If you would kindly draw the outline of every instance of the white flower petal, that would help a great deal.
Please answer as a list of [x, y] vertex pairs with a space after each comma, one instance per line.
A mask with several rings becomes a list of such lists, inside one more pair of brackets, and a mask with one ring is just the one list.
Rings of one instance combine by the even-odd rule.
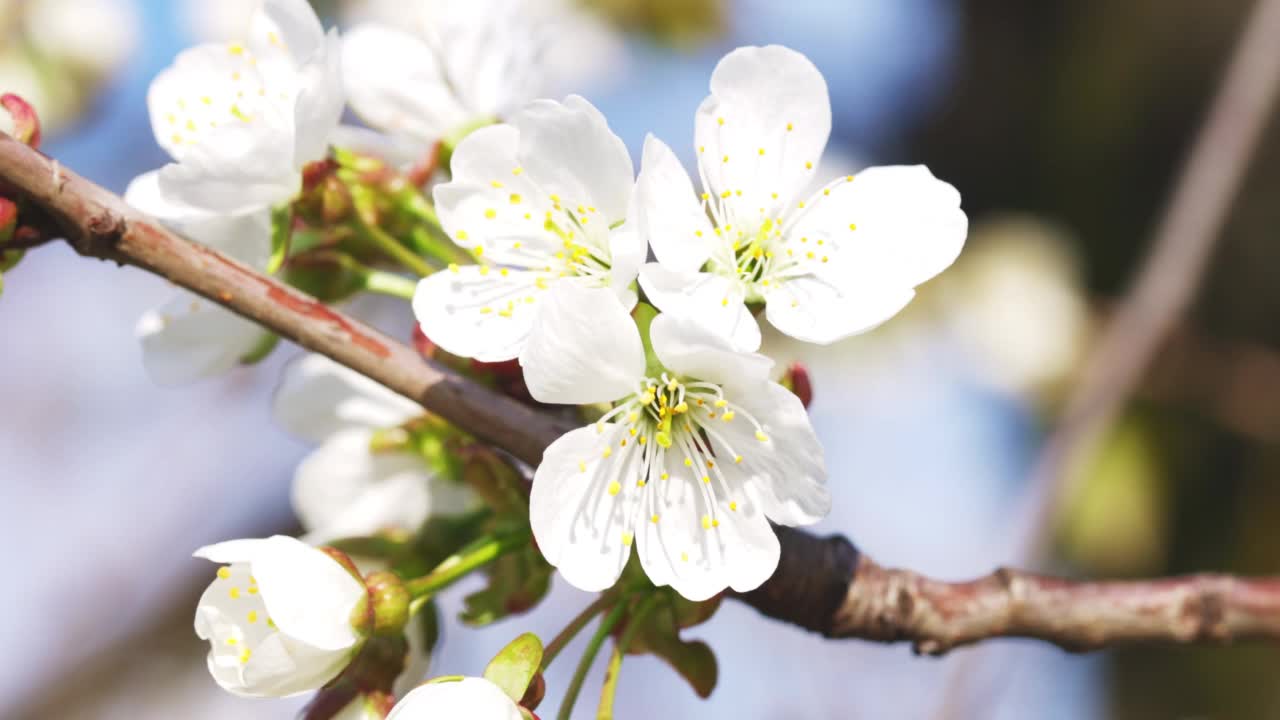
[[534, 323], [529, 339], [519, 357], [530, 394], [540, 402], [566, 404], [586, 404], [616, 400], [634, 392], [644, 376], [645, 354], [635, 323], [610, 289], [588, 288], [573, 282], [561, 282], [547, 294], [545, 304]]
[[248, 564], [258, 583], [264, 603], [277, 627], [292, 638], [322, 650], [335, 650], [353, 647], [360, 639], [350, 622], [352, 611], [360, 599], [367, 595], [364, 586], [335, 560], [324, 553], [293, 538], [274, 536], [264, 541]]
[[900, 284], [886, 284], [880, 279], [868, 279], [864, 285], [849, 288], [847, 293], [838, 289], [834, 281], [812, 276], [803, 276], [778, 283], [766, 296], [766, 317], [772, 325], [782, 332], [799, 340], [820, 344], [827, 344], [874, 328], [894, 316], [909, 303], [915, 294], [911, 288]]
[[542, 270], [547, 261], [530, 256], [547, 256], [562, 249], [560, 238], [546, 229], [546, 211], [553, 209], [554, 203], [521, 164], [518, 155], [524, 139], [516, 128], [510, 125], [495, 125], [476, 130], [459, 143], [451, 161], [452, 181], [436, 186], [433, 194], [442, 225], [449, 236], [461, 247], [482, 249], [482, 258], [496, 263]]
[[179, 385], [223, 373], [234, 367], [261, 342], [265, 332], [255, 324], [205, 299], [184, 291], [157, 310], [146, 313], [139, 320], [135, 332], [142, 345], [144, 367], [154, 382], [163, 385]]
[[765, 216], [776, 217], [810, 181], [829, 137], [831, 122], [830, 103], [826, 83], [818, 69], [803, 55], [780, 45], [739, 48], [724, 56], [711, 76], [711, 95], [701, 104], [696, 116], [696, 141], [708, 191], [716, 195], [731, 194], [724, 201], [734, 222], [756, 221]]
[[469, 120], [469, 113], [459, 103], [444, 71], [431, 48], [424, 40], [403, 31], [379, 25], [367, 24], [356, 27], [343, 36], [343, 62], [346, 87], [352, 109], [367, 124], [389, 133], [409, 135], [422, 144], [434, 142]]
[[160, 190], [159, 173], [154, 171], [140, 175], [131, 182], [125, 193], [125, 200], [137, 209], [161, 221], [167, 226], [187, 238], [213, 248], [254, 268], [264, 268], [269, 259], [271, 226], [270, 211], [265, 208], [237, 215], [226, 215], [170, 201]]
[[324, 30], [314, 10], [306, 0], [264, 0], [261, 6], [251, 19], [250, 42], [255, 52], [266, 55], [275, 51], [286, 53], [294, 64], [299, 65], [323, 51], [325, 40]]
[[700, 269], [709, 257], [714, 232], [705, 211], [698, 201], [687, 172], [667, 145], [652, 135], [645, 138], [641, 170], [635, 186], [630, 220], [663, 266], [675, 272], [692, 273]]
[[681, 273], [659, 263], [649, 263], [641, 268], [639, 276], [640, 284], [650, 302], [663, 312], [684, 316], [729, 340], [736, 349], [745, 352], [753, 352], [759, 349], [761, 341], [760, 330], [756, 320], [744, 303], [744, 295], [741, 283], [722, 275], [706, 273]]
[[717, 445], [727, 444], [724, 456], [742, 455], [743, 461], [734, 465], [733, 471], [743, 473], [756, 494], [765, 515], [772, 521], [787, 525], [805, 525], [815, 523], [830, 511], [830, 495], [826, 485], [827, 476], [823, 450], [802, 403], [795, 395], [776, 383], [728, 383], [725, 389], [728, 397], [763, 425], [764, 441], [756, 435], [757, 429], [742, 417], [716, 425]]
[[[742, 476], [729, 464], [716, 471], [695, 466], [692, 470], [682, 461], [686, 454], [675, 447], [665, 453], [662, 465], [668, 479], [656, 479], [651, 476], [637, 529], [637, 551], [647, 575], [656, 585], [669, 585], [687, 599], [701, 602], [730, 587], [739, 591], [752, 590], [774, 573], [779, 557], [779, 544], [759, 506], [744, 488]], [[712, 478], [710, 483], [703, 482], [703, 473]]]
[[496, 685], [483, 678], [468, 677], [458, 680], [449, 680], [425, 684], [416, 688], [397, 703], [386, 720], [520, 720], [522, 716], [516, 704]]
[[636, 489], [635, 483], [641, 472], [639, 444], [632, 442], [620, 445], [628, 435], [620, 425], [605, 424], [599, 428], [591, 426], [570, 431], [548, 447], [535, 473], [530, 503], [530, 520], [536, 542], [549, 563], [555, 566], [569, 583], [582, 590], [599, 591], [613, 586], [629, 558]]
[[633, 165], [625, 144], [609, 127], [603, 115], [585, 99], [571, 95], [562, 103], [549, 100], [536, 100], [514, 115], [509, 122], [519, 130], [521, 138], [519, 157], [521, 165], [546, 193], [561, 196], [566, 207], [586, 206], [598, 208], [606, 227], [625, 219], [634, 181]]
[[634, 308], [638, 298], [630, 285], [636, 280], [639, 269], [647, 257], [647, 246], [639, 234], [628, 225], [623, 225], [610, 232], [609, 239], [609, 246], [612, 263], [610, 270], [610, 285], [628, 311]]
[[273, 398], [274, 418], [289, 432], [315, 443], [320, 443], [338, 432], [350, 429], [374, 430], [395, 427], [424, 413], [421, 406], [374, 381], [321, 355], [308, 354], [292, 362], [285, 370], [283, 379]]
[[160, 72], [152, 82], [148, 91], [148, 106], [152, 129], [158, 144], [179, 162], [194, 148], [220, 144], [219, 129], [238, 120], [232, 109], [247, 117], [261, 116], [264, 122], [283, 124], [286, 119], [274, 96], [258, 96], [257, 89], [264, 87], [264, 81], [256, 67], [241, 54], [234, 53], [222, 44], [203, 44], [180, 52], [172, 65]]
[[306, 540], [314, 544], [344, 537], [368, 536], [386, 528], [415, 532], [432, 512], [431, 488], [433, 477], [421, 458], [402, 452], [370, 452], [372, 432], [364, 429], [349, 429], [334, 434], [300, 463], [296, 471], [292, 488], [293, 506], [303, 526], [310, 534]]
[[223, 213], [239, 213], [275, 205], [291, 199], [300, 188], [301, 175], [293, 163], [293, 135], [292, 130], [273, 127], [251, 128], [242, 124], [221, 126], [207, 141], [186, 151], [180, 163], [167, 165], [159, 171], [159, 183], [162, 193], [172, 201]]
[[449, 353], [486, 362], [510, 360], [518, 356], [545, 301], [537, 301], [536, 273], [512, 272], [505, 276], [487, 267], [467, 266], [453, 271], [438, 272], [420, 281], [413, 300], [414, 313], [427, 337]]
[[351, 660], [352, 653], [348, 648], [336, 651], [315, 648], [278, 631], [255, 647], [252, 655], [244, 666], [243, 678], [246, 688], [258, 697], [286, 697], [319, 689], [340, 674]]
[[298, 89], [294, 107], [295, 138], [294, 145], [294, 163], [299, 169], [308, 163], [324, 159], [332, 136], [338, 125], [346, 103], [343, 89], [341, 41], [336, 30], [332, 30], [324, 39], [317, 55], [299, 67], [297, 79]]
[[757, 382], [768, 378], [773, 362], [765, 356], [736, 350], [729, 339], [707, 329], [694, 320], [671, 313], [661, 313], [650, 325], [650, 337], [655, 353], [666, 368], [680, 375], [723, 384], [733, 382]]
[[788, 231], [788, 235], [827, 240], [832, 267], [828, 272], [834, 283], [846, 279], [840, 287], [855, 295], [856, 284], [875, 279], [880, 285], [911, 289], [930, 279], [952, 264], [962, 249], [967, 232], [967, 217], [960, 207], [960, 195], [953, 186], [935, 178], [926, 166], [887, 166], [869, 168], [857, 174], [851, 182], [840, 182], [830, 189], [830, 196], [820, 196]]

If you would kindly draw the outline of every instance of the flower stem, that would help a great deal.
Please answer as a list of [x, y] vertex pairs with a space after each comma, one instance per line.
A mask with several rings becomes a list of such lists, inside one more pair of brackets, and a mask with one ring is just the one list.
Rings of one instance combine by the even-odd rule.
[[586, 676], [605, 639], [617, 624], [626, 610], [626, 601], [620, 601], [602, 621], [590, 641], [576, 669], [557, 716], [558, 720], [569, 720], [573, 706], [580, 692]]
[[413, 598], [412, 612], [422, 606], [430, 597], [473, 571], [511, 551], [528, 545], [530, 534], [528, 528], [481, 537], [466, 546], [442, 562], [428, 574], [405, 583], [405, 587]]
[[391, 273], [375, 270], [367, 270], [364, 275], [364, 289], [370, 292], [412, 300], [418, 283], [407, 278]]
[[393, 237], [378, 227], [365, 222], [357, 213], [358, 220], [355, 224], [362, 237], [375, 245], [389, 257], [423, 277], [431, 275], [436, 269], [424, 259], [406, 247]]
[[614, 703], [622, 661], [632, 641], [642, 625], [643, 621], [662, 597], [661, 593], [655, 591], [646, 596], [629, 616], [627, 626], [614, 646], [607, 669], [596, 720], [612, 720]]
[[564, 648], [592, 619], [616, 599], [608, 595], [602, 595], [581, 612], [545, 647], [542, 658], [541, 665], [542, 670], [546, 670], [554, 659]]

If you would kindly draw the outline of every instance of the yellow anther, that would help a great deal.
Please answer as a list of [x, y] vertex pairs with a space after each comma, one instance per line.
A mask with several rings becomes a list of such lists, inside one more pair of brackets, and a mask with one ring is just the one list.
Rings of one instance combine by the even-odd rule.
[[787, 131], [793, 131], [794, 127], [792, 123], [788, 122], [786, 128]]
[[479, 309], [479, 313], [483, 315], [492, 313], [493, 311], [492, 307], [484, 306]]
[[519, 204], [522, 199], [521, 195], [517, 193], [513, 193], [509, 196], [509, 200], [511, 204]]
[[822, 262], [825, 263], [829, 262], [829, 257], [824, 255], [821, 259]]
[[846, 177], [846, 182], [851, 182], [855, 179], [853, 175], [849, 175], [847, 176]]
[[708, 475], [704, 475], [702, 478], [702, 482], [705, 484], [710, 484], [712, 478]]
[[251, 656], [251, 651], [246, 647], [242, 652], [239, 657], [240, 663], [244, 664], [248, 662]]
[[722, 408], [727, 406], [727, 401], [722, 398], [716, 400], [714, 404], [715, 408]]
[[644, 446], [647, 442], [647, 436], [640, 436], [638, 441], [640, 445]]
[[722, 306], [728, 307], [726, 306], [729, 304], [729, 300], [727, 297], [723, 297], [725, 298], [722, 298]]
[[687, 552], [682, 552], [681, 555], [681, 560], [684, 562], [688, 562], [689, 558]]
[[684, 463], [686, 467], [692, 467], [693, 463], [691, 458], [686, 457], [684, 460]]
[[233, 637], [228, 637], [225, 643], [230, 646], [235, 646], [238, 642], [237, 638]]
[[725, 124], [725, 120], [722, 116], [717, 119], [718, 125], [722, 126]]
[[627, 444], [627, 438], [622, 438], [620, 441], [620, 447], [625, 447]]
[[664, 471], [660, 475], [660, 480], [668, 480], [669, 478], [669, 473]]
[[729, 505], [729, 509], [732, 511], [736, 511], [738, 507], [736, 501], [731, 501]]
[[806, 161], [805, 166], [806, 169], [810, 170], [814, 167], [813, 166], [812, 162], [808, 161]]
[[708, 469], [714, 468], [715, 467], [713, 461], [709, 460], [706, 460], [705, 463]]
[[657, 524], [659, 521], [659, 515], [657, 514], [653, 514], [650, 519], [653, 524]]
[[540, 290], [545, 290], [548, 288], [548, 284], [546, 278], [542, 277], [537, 277], [535, 280], [535, 286]]
[[830, 189], [824, 189], [823, 192], [824, 196], [829, 196], [830, 194]]
[[448, 266], [449, 271], [453, 273], [460, 273], [460, 267], [455, 263], [450, 263]]
[[512, 171], [513, 176], [518, 176], [523, 173], [523, 169], [520, 167], [515, 167]]
[[231, 599], [240, 599], [240, 589], [237, 587], [232, 587], [229, 591], [229, 595]]
[[482, 276], [487, 276], [491, 270], [490, 266], [486, 265], [481, 265], [479, 268], [479, 274]]
[[731, 192], [728, 190], [724, 190], [719, 196], [723, 199], [729, 198], [731, 196]]
[[208, 96], [202, 96], [200, 99], [201, 102], [206, 105], [211, 105], [212, 99]]
[[612, 452], [612, 447], [606, 447], [602, 453], [602, 457], [607, 458], [611, 456]]
[[722, 416], [722, 420], [726, 422], [732, 421], [734, 419], [735, 415], [734, 411], [726, 411]]
[[217, 570], [217, 577], [224, 580], [229, 579], [231, 575], [231, 571], [229, 567], [222, 567]]
[[251, 595], [256, 595], [258, 592], [258, 588], [255, 586], [250, 586], [247, 590], [247, 592]]
[[636, 428], [632, 427], [633, 428], [629, 428], [629, 433], [632, 437], [636, 437], [637, 433], [637, 432]]
[[739, 464], [743, 461], [743, 456], [741, 455], [735, 455], [734, 460], [735, 464]]
[[676, 413], [686, 413], [688, 410], [688, 406], [687, 402], [683, 401], [677, 405], [672, 409]]
[[712, 520], [709, 515], [703, 515], [701, 521], [703, 529], [711, 529], [712, 525]]
[[850, 223], [849, 228], [852, 231], [856, 231], [857, 227], [855, 223]]
[[761, 430], [757, 430], [755, 434], [756, 439], [761, 442], [767, 442], [769, 439], [767, 435]]
[[[459, 230], [456, 234], [457, 239], [464, 241], [468, 239], [468, 233], [464, 230]], [[477, 253], [481, 252], [481, 249], [477, 248], [476, 251]]]
[[718, 519], [713, 519], [712, 522], [712, 526], [715, 527], [719, 527], [720, 524]]
[[610, 482], [607, 490], [610, 496], [616, 496], [621, 492], [621, 487], [619, 483], [615, 480]]
[[258, 613], [255, 611], [250, 611], [247, 615], [247, 619], [249, 623], [256, 623], [258, 619]]
[[644, 478], [639, 478], [641, 479], [638, 479], [636, 484], [638, 488], [642, 488], [646, 486], [647, 482]]
[[504, 267], [499, 269], [499, 274], [503, 277], [507, 277], [509, 274], [509, 269]]
[[491, 186], [496, 189], [499, 189], [503, 187], [503, 183], [497, 180], [491, 180]]
[[228, 46], [228, 50], [230, 54], [235, 55], [242, 55], [244, 52], [244, 48], [241, 44], [237, 43], [233, 43]]
[[490, 208], [485, 210], [484, 215], [486, 218], [491, 220], [496, 218], [496, 209]]
[[628, 531], [623, 531], [621, 535], [621, 541], [624, 546], [630, 546], [632, 543], [634, 538], [632, 533]]
[[757, 153], [761, 156], [764, 156], [766, 153], [764, 148], [759, 148]]

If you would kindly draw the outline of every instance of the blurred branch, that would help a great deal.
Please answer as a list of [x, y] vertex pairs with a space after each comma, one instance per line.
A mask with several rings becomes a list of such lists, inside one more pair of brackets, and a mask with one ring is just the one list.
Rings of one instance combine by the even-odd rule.
[[[1266, 638], [1280, 642], [1280, 579], [1246, 580], [1212, 576], [1134, 583], [1078, 583], [1005, 571], [970, 583], [945, 583], [900, 570], [886, 570], [858, 553], [844, 537], [819, 538], [802, 530], [778, 528], [783, 553], [778, 573], [758, 589], [735, 597], [767, 615], [836, 638], [859, 638], [883, 642], [912, 641], [920, 651], [935, 654], [986, 638], [1016, 636], [1041, 639], [1076, 650], [1125, 641], [1218, 641], [1242, 638]], [[415, 351], [356, 320], [208, 248], [183, 239], [127, 206], [120, 198], [0, 133], [0, 178], [49, 216], [78, 253], [143, 268], [214, 301], [313, 351], [318, 352], [410, 398], [467, 431], [531, 464], [537, 464], [545, 447], [568, 429], [562, 422], [446, 370], [426, 364]]]
[[1072, 467], [1087, 454], [1134, 391], [1164, 340], [1188, 307], [1255, 148], [1270, 117], [1280, 82], [1280, 54], [1275, 51], [1275, 38], [1280, 37], [1280, 0], [1260, 0], [1249, 19], [1223, 82], [1155, 234], [1152, 248], [1131, 290], [1104, 332], [1072, 393], [1057, 428], [1039, 456], [1012, 539], [1015, 563], [1028, 564], [1042, 556], [1054, 529], [1053, 514], [1061, 499], [1071, 493]]
[[1200, 575], [1144, 581], [1112, 582], [1078, 582], [1005, 569], [966, 583], [937, 581], [907, 570], [885, 568], [859, 552], [842, 536], [823, 538], [789, 528], [777, 528], [784, 550], [778, 573], [762, 587], [740, 597], [766, 615], [797, 624], [830, 638], [856, 638], [881, 642], [910, 642], [918, 654], [941, 655], [955, 648], [998, 637], [1037, 639], [1076, 653], [1136, 642], [1201, 643], [1254, 639], [1280, 640], [1280, 578], [1243, 579], [1220, 575]]

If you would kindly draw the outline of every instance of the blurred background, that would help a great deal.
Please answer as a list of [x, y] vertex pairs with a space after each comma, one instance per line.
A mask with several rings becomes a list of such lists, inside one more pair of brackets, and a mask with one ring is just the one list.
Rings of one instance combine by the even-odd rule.
[[[824, 71], [832, 94], [834, 126], [824, 177], [872, 164], [923, 163], [961, 190], [972, 234], [958, 265], [925, 287], [907, 312], [873, 333], [819, 350], [767, 339], [775, 354], [809, 362], [815, 382], [814, 420], [828, 451], [836, 508], [818, 530], [844, 533], [881, 562], [956, 580], [987, 572], [1011, 555], [1006, 539], [1029, 466], [1084, 353], [1146, 252], [1152, 229], [1252, 2], [1135, 0], [585, 0], [608, 24], [611, 39], [583, 61], [599, 68], [581, 92], [598, 105], [635, 153], [650, 129], [691, 158], [693, 115], [717, 59], [734, 45], [778, 42], [803, 51]], [[203, 668], [206, 646], [190, 631], [192, 608], [212, 569], [188, 554], [207, 542], [294, 529], [287, 493], [294, 466], [306, 449], [271, 424], [268, 399], [291, 348], [263, 364], [191, 387], [161, 390], [145, 377], [131, 329], [140, 313], [167, 297], [168, 287], [143, 273], [83, 260], [55, 243], [29, 255], [5, 280], [0, 316], [0, 537], [10, 581], [0, 601], [0, 633], [6, 649], [0, 680], [0, 717], [20, 719], [286, 718], [303, 700], [243, 701], [219, 692]], [[1093, 577], [1134, 577], [1208, 571], [1280, 573], [1280, 285], [1272, 277], [1280, 262], [1280, 137], [1273, 126], [1257, 154], [1197, 301], [1057, 516], [1056, 572]], [[907, 648], [821, 640], [728, 602], [714, 620], [687, 633], [710, 642], [720, 660], [720, 685], [706, 702], [656, 659], [627, 660], [618, 700], [621, 717], [876, 718], [1280, 718], [1280, 647], [1134, 648], [1077, 657], [1031, 643], [999, 642], [939, 659], [914, 658]], [[252, 4], [241, 0], [0, 0], [0, 88], [27, 96], [47, 123], [46, 153], [115, 191], [165, 160], [148, 128], [145, 99], [149, 79], [190, 43], [237, 35]], [[588, 599], [558, 581], [549, 600], [528, 615], [476, 631], [449, 620], [431, 674], [476, 674], [508, 639], [528, 628], [549, 639]], [[405, 335], [411, 322], [405, 305], [371, 308], [382, 327]], [[548, 709], [568, 682], [571, 659], [550, 672]], [[356, 3], [318, 4], [333, 23], [358, 14]], [[446, 595], [446, 618], [470, 587]]]

